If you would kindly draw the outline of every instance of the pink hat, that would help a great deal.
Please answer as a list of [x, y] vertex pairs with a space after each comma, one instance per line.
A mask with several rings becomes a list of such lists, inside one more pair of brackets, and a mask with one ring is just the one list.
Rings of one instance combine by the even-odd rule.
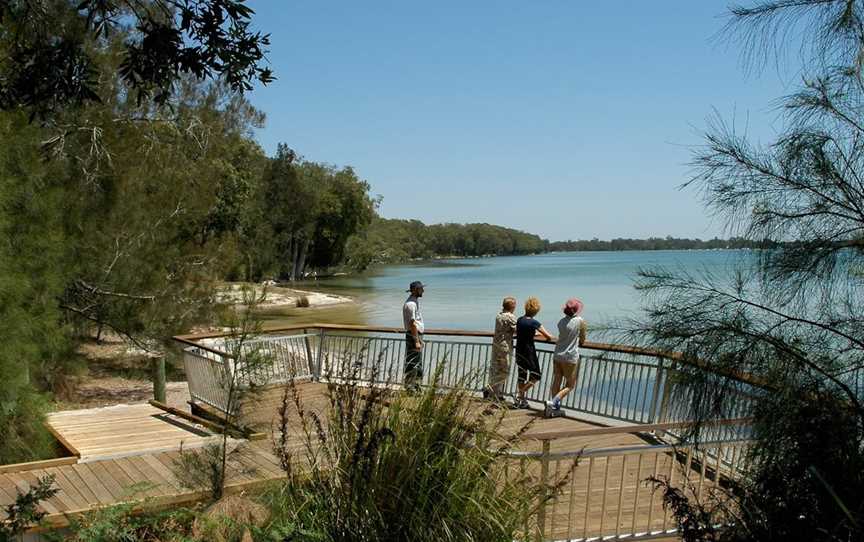
[[570, 316], [577, 316], [581, 314], [584, 308], [583, 302], [577, 298], [569, 298], [566, 302], [562, 307], [564, 313]]

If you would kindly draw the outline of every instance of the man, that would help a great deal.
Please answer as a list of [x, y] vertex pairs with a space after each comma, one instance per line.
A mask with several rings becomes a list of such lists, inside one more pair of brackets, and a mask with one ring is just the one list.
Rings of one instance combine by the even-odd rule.
[[410, 294], [403, 306], [403, 322], [405, 330], [406, 346], [406, 351], [404, 367], [404, 383], [406, 389], [414, 389], [418, 388], [423, 375], [422, 356], [424, 324], [419, 302], [419, 298], [424, 294], [424, 284], [419, 281], [413, 281], [409, 287]]

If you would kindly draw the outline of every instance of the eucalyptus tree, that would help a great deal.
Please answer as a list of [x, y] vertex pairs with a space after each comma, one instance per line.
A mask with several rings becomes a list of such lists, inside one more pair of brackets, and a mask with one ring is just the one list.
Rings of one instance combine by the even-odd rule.
[[[747, 457], [747, 472], [727, 490], [733, 505], [716, 504], [728, 526], [718, 533], [707, 520], [667, 485], [666, 500], [681, 514], [684, 537], [691, 540], [858, 540], [864, 532], [864, 266], [864, 30], [864, 2], [848, 0], [783, 0], [732, 8], [726, 36], [742, 42], [748, 66], [758, 67], [795, 49], [804, 61], [806, 77], [798, 90], [783, 99], [780, 112], [786, 128], [770, 146], [757, 145], [723, 121], [715, 121], [705, 134], [705, 145], [694, 154], [694, 175], [688, 184], [701, 190], [708, 209], [726, 221], [731, 231], [751, 240], [778, 242], [741, 266], [728, 281], [710, 274], [666, 269], [641, 270], [636, 286], [646, 296], [645, 318], [631, 325], [629, 337], [657, 347], [683, 352], [687, 359], [708, 364], [713, 372], [684, 368], [683, 381], [691, 390], [690, 412], [700, 421], [732, 416], [729, 399], [743, 377], [762, 386], [751, 409], [755, 442]], [[698, 426], [691, 438], [701, 439]]]

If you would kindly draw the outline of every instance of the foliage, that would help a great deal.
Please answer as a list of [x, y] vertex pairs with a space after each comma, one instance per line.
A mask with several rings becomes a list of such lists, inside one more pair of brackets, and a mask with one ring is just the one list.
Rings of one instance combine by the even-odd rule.
[[262, 66], [270, 36], [249, 30], [250, 20], [254, 12], [241, 0], [154, 0], [147, 2], [128, 0], [4, 0], [0, 5], [0, 51], [5, 51], [0, 66], [0, 109], [13, 111], [22, 106], [43, 119], [61, 112], [64, 108], [100, 101], [99, 83], [100, 73], [99, 46], [118, 38], [123, 40], [117, 55], [121, 58], [118, 71], [123, 84], [136, 94], [138, 105], [152, 96], [158, 104], [165, 104], [172, 97], [175, 84], [186, 74], [202, 80], [206, 78], [222, 78], [234, 91], [251, 90], [253, 82], [269, 83], [274, 79], [270, 69]]
[[713, 238], [708, 240], [667, 237], [663, 238], [633, 239], [627, 238], [617, 238], [607, 241], [595, 238], [590, 240], [574, 240], [551, 242], [548, 247], [550, 251], [615, 251], [638, 250], [704, 250], [727, 249], [753, 249], [776, 248], [777, 242], [766, 240], [753, 240], [743, 237], [732, 237], [728, 239]]
[[426, 225], [417, 220], [387, 219], [376, 217], [366, 232], [350, 239], [347, 264], [353, 268], [362, 270], [375, 263], [394, 263], [417, 259], [450, 256], [466, 257], [477, 256], [530, 254], [546, 251], [548, 242], [535, 235], [500, 226], [485, 224], [446, 224]]
[[368, 194], [369, 184], [359, 179], [351, 167], [340, 168], [304, 160], [282, 143], [265, 171], [258, 192], [257, 207], [252, 210], [256, 225], [249, 248], [249, 261], [255, 261], [255, 272], [246, 274], [250, 278], [259, 279], [267, 272], [288, 280], [301, 279], [306, 273], [307, 266], [316, 269], [327, 269], [343, 261], [349, 237], [365, 229], [373, 217], [376, 203]]
[[28, 528], [42, 520], [46, 513], [37, 509], [39, 503], [53, 497], [59, 490], [54, 487], [54, 477], [52, 475], [38, 479], [36, 485], [31, 486], [27, 492], [23, 494], [16, 489], [16, 498], [14, 503], [8, 505], [5, 509], [6, 519], [0, 522], [0, 542], [12, 542]]
[[194, 540], [212, 540], [208, 536], [214, 526], [201, 521], [201, 517], [196, 510], [180, 507], [165, 511], [149, 511], [145, 513], [135, 513], [132, 505], [118, 505], [97, 510], [78, 518], [73, 518], [70, 528], [72, 535], [62, 539], [72, 542], [118, 542], [122, 541], [159, 542], [188, 542]]
[[41, 161], [37, 149], [32, 146], [38, 130], [28, 125], [21, 115], [0, 116], [0, 138], [4, 143], [0, 148], [0, 318], [4, 322], [0, 329], [0, 381], [0, 431], [4, 436], [0, 441], [0, 463], [13, 463], [54, 456], [53, 439], [40, 421], [46, 402], [32, 385], [51, 373], [50, 369], [63, 358], [70, 348], [55, 297], [62, 288], [67, 275], [63, 267], [69, 252], [62, 239], [62, 226], [56, 211], [62, 204], [62, 188], [52, 179], [53, 167]]
[[[691, 396], [690, 412], [701, 421], [730, 416], [731, 399], [742, 389], [741, 379], [758, 384], [750, 410], [736, 415], [753, 415], [753, 444], [747, 456], [747, 468], [732, 496], [734, 519], [722, 532], [721, 540], [854, 540], [864, 536], [864, 475], [864, 390], [861, 386], [864, 355], [863, 275], [859, 272], [864, 261], [864, 128], [864, 88], [860, 80], [864, 45], [861, 2], [813, 1], [796, 2], [761, 2], [750, 8], [734, 7], [731, 29], [748, 44], [771, 42], [784, 45], [792, 30], [803, 30], [804, 49], [812, 53], [808, 66], [822, 71], [783, 102], [787, 130], [769, 148], [756, 145], [718, 121], [706, 135], [706, 146], [695, 154], [693, 184], [702, 188], [708, 206], [747, 239], [777, 241], [777, 246], [761, 252], [756, 268], [741, 269], [728, 284], [715, 277], [663, 269], [643, 270], [636, 286], [647, 296], [647, 318], [632, 325], [629, 336], [665, 350], [681, 350], [688, 360], [707, 364], [714, 372], [686, 368], [681, 374]], [[702, 435], [698, 426], [691, 437], [698, 442]], [[699, 512], [679, 517], [699, 517]]]
[[[512, 443], [497, 433], [502, 417], [479, 417], [471, 412], [471, 397], [460, 389], [436, 390], [441, 373], [440, 365], [432, 385], [419, 395], [409, 396], [391, 392], [385, 387], [367, 387], [353, 384], [350, 370], [339, 380], [345, 383], [329, 385], [329, 406], [324, 418], [304, 405], [297, 383], [291, 382], [286, 390], [280, 412], [280, 438], [276, 448], [289, 481], [267, 495], [275, 519], [269, 529], [301, 529], [328, 540], [513, 540], [517, 532], [526, 527], [541, 502], [558, 488], [543, 487], [527, 473], [505, 473], [505, 460], [498, 454]], [[287, 435], [299, 432], [305, 435], [303, 452], [290, 449]]]
[[[33, 125], [22, 112], [0, 112], [0, 246], [0, 315], [5, 323], [0, 333], [4, 346], [0, 354], [0, 373], [7, 384], [0, 392], [0, 425], [6, 434], [23, 437], [0, 442], [0, 462], [21, 461], [50, 455], [50, 441], [39, 422], [38, 391], [62, 389], [75, 357], [73, 352], [82, 334], [110, 330], [145, 350], [161, 352], [167, 337], [211, 315], [212, 282], [224, 266], [223, 256], [230, 255], [238, 207], [245, 205], [243, 184], [254, 178], [265, 156], [248, 135], [263, 119], [243, 98], [223, 85], [184, 80], [177, 86], [171, 108], [139, 108], [115, 78], [104, 77], [98, 88], [102, 103], [56, 114], [50, 124]], [[104, 74], [117, 71], [116, 40], [93, 57]]]

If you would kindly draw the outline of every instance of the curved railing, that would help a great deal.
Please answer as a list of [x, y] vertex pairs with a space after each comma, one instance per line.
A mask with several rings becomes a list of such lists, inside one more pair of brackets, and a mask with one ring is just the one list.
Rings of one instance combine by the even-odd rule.
[[[629, 346], [587, 342], [582, 345], [578, 384], [561, 405], [575, 417], [608, 426], [590, 430], [525, 433], [524, 438], [540, 442], [539, 451], [513, 451], [503, 459], [533, 473], [537, 482], [548, 486], [575, 456], [587, 464], [587, 476], [574, 476], [538, 513], [536, 539], [609, 539], [670, 533], [675, 528], [652, 491], [643, 484], [644, 478], [661, 475], [694, 491], [694, 497], [701, 498], [704, 489], [721, 486], [724, 480], [738, 475], [748, 434], [747, 418], [754, 393], [759, 393], [759, 384], [745, 375], [734, 375], [738, 385], [728, 394], [730, 419], [715, 424], [703, 432], [699, 447], [681, 442], [678, 437], [690, 418], [688, 389], [677, 382], [682, 366], [709, 368], [675, 354]], [[271, 328], [238, 344], [230, 335], [220, 334], [179, 336], [174, 338], [185, 345], [184, 362], [192, 401], [227, 413], [231, 408], [226, 383], [242, 387], [283, 383], [290, 379], [337, 380], [346, 376], [368, 385], [400, 386], [404, 380], [403, 365], [405, 353], [404, 330], [398, 328], [320, 324]], [[437, 386], [459, 386], [480, 394], [487, 385], [492, 336], [491, 332], [435, 329], [425, 332], [423, 384], [430, 385], [437, 370]], [[634, 433], [647, 437], [643, 446], [559, 451], [552, 453], [552, 444], [568, 438], [607, 435], [614, 433]], [[529, 391], [528, 398], [538, 409], [547, 398], [552, 370], [551, 346], [538, 340], [542, 379]], [[515, 369], [505, 387], [509, 393], [515, 392]], [[254, 357], [259, 363], [248, 363]]]
[[[398, 385], [404, 381], [403, 364], [405, 353], [404, 330], [390, 327], [313, 324], [302, 326], [289, 326], [265, 330], [261, 335], [244, 341], [243, 352], [257, 351], [271, 361], [245, 369], [234, 358], [230, 336], [225, 334], [177, 335], [176, 340], [187, 345], [184, 360], [192, 399], [224, 411], [226, 398], [220, 382], [233, 377], [240, 385], [281, 383], [291, 378], [320, 378], [345, 373], [349, 367], [357, 380]], [[681, 366], [694, 364], [677, 354], [623, 345], [587, 342], [581, 346], [581, 361], [576, 389], [564, 399], [563, 407], [580, 414], [588, 420], [614, 425], [623, 423], [644, 424], [689, 420], [689, 402], [684, 388], [675, 386]], [[425, 334], [423, 384], [429, 384], [439, 364], [443, 365], [440, 384], [447, 386], [461, 385], [479, 392], [487, 386], [492, 334], [484, 331], [433, 329]], [[538, 339], [538, 349], [542, 378], [528, 393], [528, 401], [541, 402], [547, 400], [552, 364], [551, 346]], [[745, 417], [749, 409], [751, 396], [758, 390], [757, 384], [741, 376], [738, 388], [730, 391], [729, 417]], [[514, 392], [516, 373], [513, 369], [505, 391]]]

